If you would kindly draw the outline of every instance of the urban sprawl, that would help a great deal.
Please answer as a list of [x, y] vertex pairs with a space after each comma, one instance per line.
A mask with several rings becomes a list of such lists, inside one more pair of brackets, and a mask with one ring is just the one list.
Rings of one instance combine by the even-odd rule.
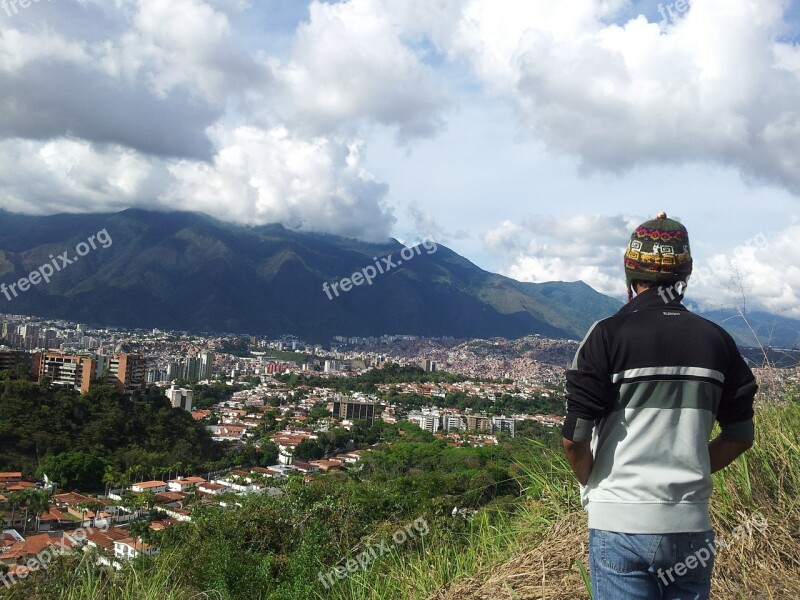
[[[154, 531], [191, 518], [192, 501], [226, 507], [240, 494], [279, 493], [274, 482], [294, 475], [310, 480], [324, 473], [355, 468], [369, 447], [335, 453], [316, 460], [300, 460], [293, 454], [300, 444], [334, 428], [350, 429], [357, 422], [412, 423], [455, 446], [497, 444], [500, 436], [514, 437], [522, 424], [533, 422], [544, 427], [558, 427], [564, 419], [556, 411], [504, 414], [447, 406], [443, 399], [458, 394], [492, 403], [501, 398], [525, 401], [546, 399], [562, 405], [564, 374], [577, 348], [577, 342], [530, 336], [516, 340], [463, 340], [396, 335], [373, 337], [336, 337], [325, 347], [289, 336], [273, 339], [235, 335], [194, 335], [183, 332], [100, 329], [63, 321], [44, 320], [22, 315], [0, 315], [0, 372], [24, 369], [34, 379], [85, 393], [97, 385], [113, 385], [122, 395], [139, 396], [153, 386], [160, 387], [174, 408], [188, 411], [196, 421], [203, 423], [215, 441], [238, 445], [254, 444], [255, 433], [266, 417], [285, 424], [269, 438], [279, 449], [275, 465], [246, 467], [215, 473], [181, 473], [178, 467], [164, 478], [130, 482], [99, 495], [60, 491], [56, 480], [27, 481], [19, 471], [0, 472], [0, 503], [8, 508], [10, 498], [21, 497], [29, 490], [47, 490], [53, 495], [34, 520], [22, 507], [4, 510], [4, 529], [0, 546], [0, 560], [8, 569], [1, 582], [9, 587], [59, 554], [93, 546], [102, 563], [119, 569], [125, 560], [159, 551], [145, 540], [134, 524], [155, 509], [160, 518], [146, 520]], [[442, 371], [460, 376], [451, 383], [410, 381], [376, 384], [374, 393], [341, 391], [327, 383], [355, 377], [389, 365], [417, 366], [426, 373]], [[200, 409], [195, 405], [195, 385], [212, 384], [231, 386], [224, 400]], [[797, 368], [784, 370], [783, 376], [797, 383]], [[324, 409], [324, 418], [309, 419], [310, 411]], [[411, 408], [403, 399], [412, 397], [422, 399]]]

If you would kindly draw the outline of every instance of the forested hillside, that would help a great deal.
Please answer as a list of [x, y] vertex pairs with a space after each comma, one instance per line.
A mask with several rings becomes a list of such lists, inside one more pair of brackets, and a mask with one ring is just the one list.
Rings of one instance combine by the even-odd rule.
[[215, 444], [203, 426], [195, 422], [188, 412], [172, 408], [166, 398], [156, 388], [153, 394], [134, 400], [121, 395], [111, 386], [99, 386], [84, 395], [70, 390], [20, 380], [0, 379], [0, 470], [20, 470], [31, 477], [46, 474], [64, 489], [99, 490], [103, 488], [102, 477], [106, 466], [141, 477], [165, 474], [179, 462], [185, 470], [196, 469], [221, 458], [222, 446]]

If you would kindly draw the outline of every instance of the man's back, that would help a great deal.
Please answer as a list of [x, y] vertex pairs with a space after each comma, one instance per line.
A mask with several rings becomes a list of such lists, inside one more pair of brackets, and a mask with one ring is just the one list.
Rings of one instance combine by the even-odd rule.
[[750, 399], [755, 386], [750, 370], [745, 366], [731, 337], [720, 327], [688, 311], [677, 300], [665, 302], [654, 288], [639, 296], [614, 316], [597, 323], [577, 354], [573, 369], [567, 373], [568, 400], [573, 406], [584, 404], [591, 410], [599, 403], [604, 415], [595, 428], [593, 438], [594, 467], [586, 486], [582, 490], [582, 499], [589, 513], [589, 528], [632, 533], [662, 533], [684, 531], [704, 531], [710, 528], [706, 504], [712, 490], [707, 445], [716, 416], [724, 425], [749, 421], [752, 416], [750, 401], [737, 402], [737, 398]]

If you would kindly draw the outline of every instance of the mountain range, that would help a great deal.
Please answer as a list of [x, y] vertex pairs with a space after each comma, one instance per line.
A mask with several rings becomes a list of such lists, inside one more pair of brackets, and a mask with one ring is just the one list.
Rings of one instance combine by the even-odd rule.
[[[597, 292], [583, 282], [524, 283], [483, 270], [445, 246], [429, 240], [411, 249], [392, 239], [384, 243], [371, 243], [327, 234], [298, 232], [279, 225], [243, 226], [222, 222], [201, 214], [130, 209], [118, 213], [29, 216], [0, 211], [0, 282], [8, 286], [40, 268], [55, 273], [27, 289], [0, 293], [0, 312], [132, 328], [238, 333], [273, 336], [290, 333], [309, 341], [328, 342], [333, 335], [368, 336], [387, 334], [491, 338], [515, 338], [531, 334], [580, 339], [593, 321], [614, 313], [622, 303]], [[795, 345], [800, 328], [800, 321], [753, 313], [750, 323], [757, 331], [772, 331], [771, 344]], [[743, 343], [751, 333], [741, 320], [722, 311], [710, 317], [722, 322]]]

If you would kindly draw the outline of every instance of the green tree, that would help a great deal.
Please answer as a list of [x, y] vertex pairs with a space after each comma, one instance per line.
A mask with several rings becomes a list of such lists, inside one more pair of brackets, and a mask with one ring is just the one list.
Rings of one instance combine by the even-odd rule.
[[100, 457], [75, 451], [45, 456], [39, 469], [40, 474], [46, 474], [52, 479], [58, 482], [61, 488], [69, 490], [80, 490], [89, 491], [102, 489], [102, 480], [106, 461]]

